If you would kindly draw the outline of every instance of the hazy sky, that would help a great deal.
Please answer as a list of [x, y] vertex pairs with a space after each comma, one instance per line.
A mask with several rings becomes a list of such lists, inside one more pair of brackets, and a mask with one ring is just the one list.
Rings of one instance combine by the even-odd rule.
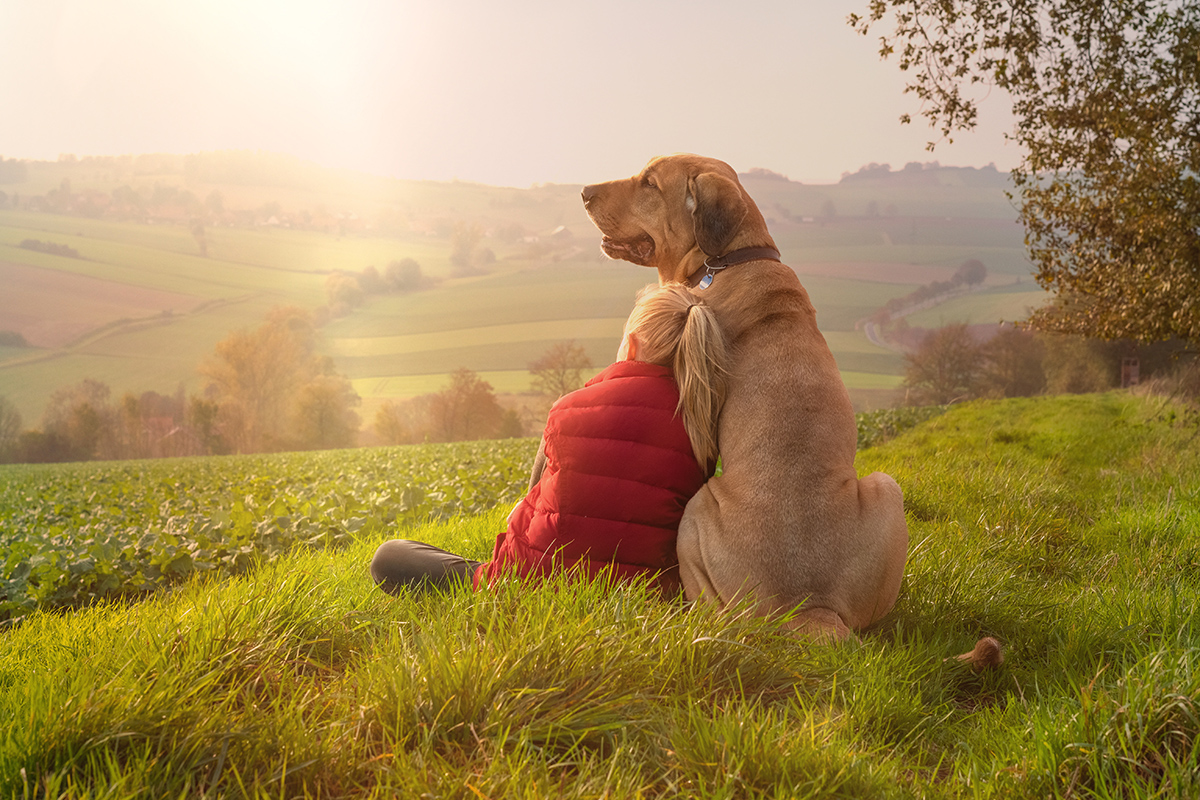
[[927, 153], [923, 146], [937, 134], [921, 120], [901, 127], [898, 115], [919, 110], [894, 62], [879, 61], [877, 38], [857, 36], [844, 21], [851, 11], [864, 11], [868, 0], [493, 0], [0, 0], [0, 156], [51, 159], [62, 153], [85, 155], [251, 149], [288, 153], [326, 165], [401, 177], [524, 186], [542, 182], [583, 183], [632, 174], [652, 155], [690, 151], [724, 159], [740, 170], [761, 166], [803, 181], [828, 182], [865, 164], [939, 160], [943, 165], [1012, 167], [1019, 154], [1003, 137], [1012, 125], [1007, 97], [996, 91], [983, 103], [979, 129]]

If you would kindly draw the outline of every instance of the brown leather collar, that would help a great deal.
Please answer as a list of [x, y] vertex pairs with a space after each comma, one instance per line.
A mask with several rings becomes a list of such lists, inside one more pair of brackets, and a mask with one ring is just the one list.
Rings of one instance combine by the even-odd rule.
[[730, 267], [751, 261], [762, 260], [780, 261], [780, 253], [774, 247], [751, 247], [739, 249], [718, 257], [710, 257], [705, 260], [703, 270], [698, 270], [689, 277], [687, 283], [692, 288], [704, 289], [711, 285], [714, 275], [718, 272]]

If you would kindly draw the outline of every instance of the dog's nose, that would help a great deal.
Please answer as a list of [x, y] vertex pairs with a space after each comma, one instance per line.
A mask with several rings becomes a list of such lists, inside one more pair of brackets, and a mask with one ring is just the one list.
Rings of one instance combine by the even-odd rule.
[[586, 204], [592, 200], [597, 194], [597, 187], [593, 185], [587, 185], [582, 189], [581, 195], [584, 203]]

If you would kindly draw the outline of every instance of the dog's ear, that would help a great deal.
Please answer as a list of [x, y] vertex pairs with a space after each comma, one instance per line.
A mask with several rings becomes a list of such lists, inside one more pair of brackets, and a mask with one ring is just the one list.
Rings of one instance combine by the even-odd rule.
[[687, 205], [693, 216], [695, 239], [701, 250], [708, 255], [720, 255], [731, 240], [748, 213], [748, 209], [739, 187], [734, 181], [715, 173], [702, 173], [688, 178]]

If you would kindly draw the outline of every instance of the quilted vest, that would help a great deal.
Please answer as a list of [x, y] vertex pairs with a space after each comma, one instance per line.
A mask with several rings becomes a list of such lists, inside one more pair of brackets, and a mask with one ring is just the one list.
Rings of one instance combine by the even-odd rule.
[[544, 434], [546, 463], [539, 481], [511, 514], [506, 532], [498, 537], [491, 560], [475, 573], [476, 584], [506, 573], [537, 579], [562, 570], [591, 579], [608, 573], [617, 580], [649, 578], [669, 594], [680, 591], [676, 550], [677, 529], [687, 502], [708, 477], [697, 463], [681, 419], [674, 414], [680, 397], [671, 369], [630, 359], [610, 365], [581, 389], [559, 399], [551, 409]]

